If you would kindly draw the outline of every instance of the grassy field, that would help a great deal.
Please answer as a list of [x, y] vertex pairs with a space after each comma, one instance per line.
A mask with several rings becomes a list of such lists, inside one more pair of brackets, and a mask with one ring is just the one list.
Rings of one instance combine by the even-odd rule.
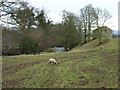
[[[118, 88], [118, 40], [116, 39], [112, 39], [111, 41], [103, 45], [105, 47], [101, 50], [97, 45], [97, 41], [92, 41], [89, 43], [80, 47], [80, 46], [75, 47], [74, 49], [68, 52], [56, 53], [50, 53], [34, 55], [28, 55], [10, 56], [6, 56], [2, 58], [4, 60], [2, 61], [3, 67], [3, 88]], [[48, 64], [48, 58], [55, 58], [59, 64]]]

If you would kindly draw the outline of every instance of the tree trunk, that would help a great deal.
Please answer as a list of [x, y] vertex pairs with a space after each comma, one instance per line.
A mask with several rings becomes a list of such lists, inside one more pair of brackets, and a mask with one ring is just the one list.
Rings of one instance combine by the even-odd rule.
[[90, 25], [91, 22], [89, 20], [88, 27], [88, 43], [90, 41], [91, 35], [91, 23]]
[[84, 38], [85, 36], [84, 41], [84, 43], [87, 43], [87, 30], [85, 26]]

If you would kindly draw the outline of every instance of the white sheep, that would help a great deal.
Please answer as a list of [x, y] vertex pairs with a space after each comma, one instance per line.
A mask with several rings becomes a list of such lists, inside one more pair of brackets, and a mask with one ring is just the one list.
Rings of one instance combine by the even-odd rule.
[[103, 46], [100, 46], [100, 49], [103, 49]]
[[48, 62], [51, 63], [57, 64], [57, 61], [55, 59], [51, 58], [50, 58]]

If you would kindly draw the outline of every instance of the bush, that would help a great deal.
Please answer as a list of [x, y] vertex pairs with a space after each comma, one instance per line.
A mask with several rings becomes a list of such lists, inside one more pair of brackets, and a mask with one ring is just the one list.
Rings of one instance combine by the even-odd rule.
[[19, 48], [3, 48], [2, 51], [2, 55], [19, 55], [20, 53], [20, 52]]
[[38, 41], [34, 39], [29, 37], [26, 37], [22, 39], [19, 45], [21, 53], [26, 53], [26, 54], [38, 52], [39, 44], [38, 46]]
[[47, 53], [54, 52], [55, 52], [55, 50], [50, 48], [46, 50]]

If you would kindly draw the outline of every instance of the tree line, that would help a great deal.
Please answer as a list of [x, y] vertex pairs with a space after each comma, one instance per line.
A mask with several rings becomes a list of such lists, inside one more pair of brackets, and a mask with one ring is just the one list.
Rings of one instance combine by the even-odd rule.
[[99, 8], [94, 8], [91, 4], [84, 6], [86, 7], [81, 8], [79, 14], [76, 14], [72, 12], [64, 10], [62, 12], [62, 21], [58, 23], [54, 24], [53, 25], [53, 21], [48, 17], [45, 9], [42, 9], [40, 10], [32, 6], [30, 6], [28, 2], [21, 2], [17, 1], [19, 2], [1, 2], [0, 4], [0, 8], [1, 12], [0, 14], [1, 22], [0, 27], [2, 30], [2, 54], [5, 55], [24, 54], [24, 53], [28, 54], [33, 53], [38, 53], [44, 51], [45, 51], [50, 48], [55, 46], [64, 47], [67, 51], [67, 48], [73, 49], [72, 48], [79, 44], [81, 45], [86, 43], [92, 40], [92, 30], [93, 28], [97, 28], [101, 26], [104, 26], [106, 22], [107, 21], [111, 18], [111, 14], [105, 9], [103, 10]]

